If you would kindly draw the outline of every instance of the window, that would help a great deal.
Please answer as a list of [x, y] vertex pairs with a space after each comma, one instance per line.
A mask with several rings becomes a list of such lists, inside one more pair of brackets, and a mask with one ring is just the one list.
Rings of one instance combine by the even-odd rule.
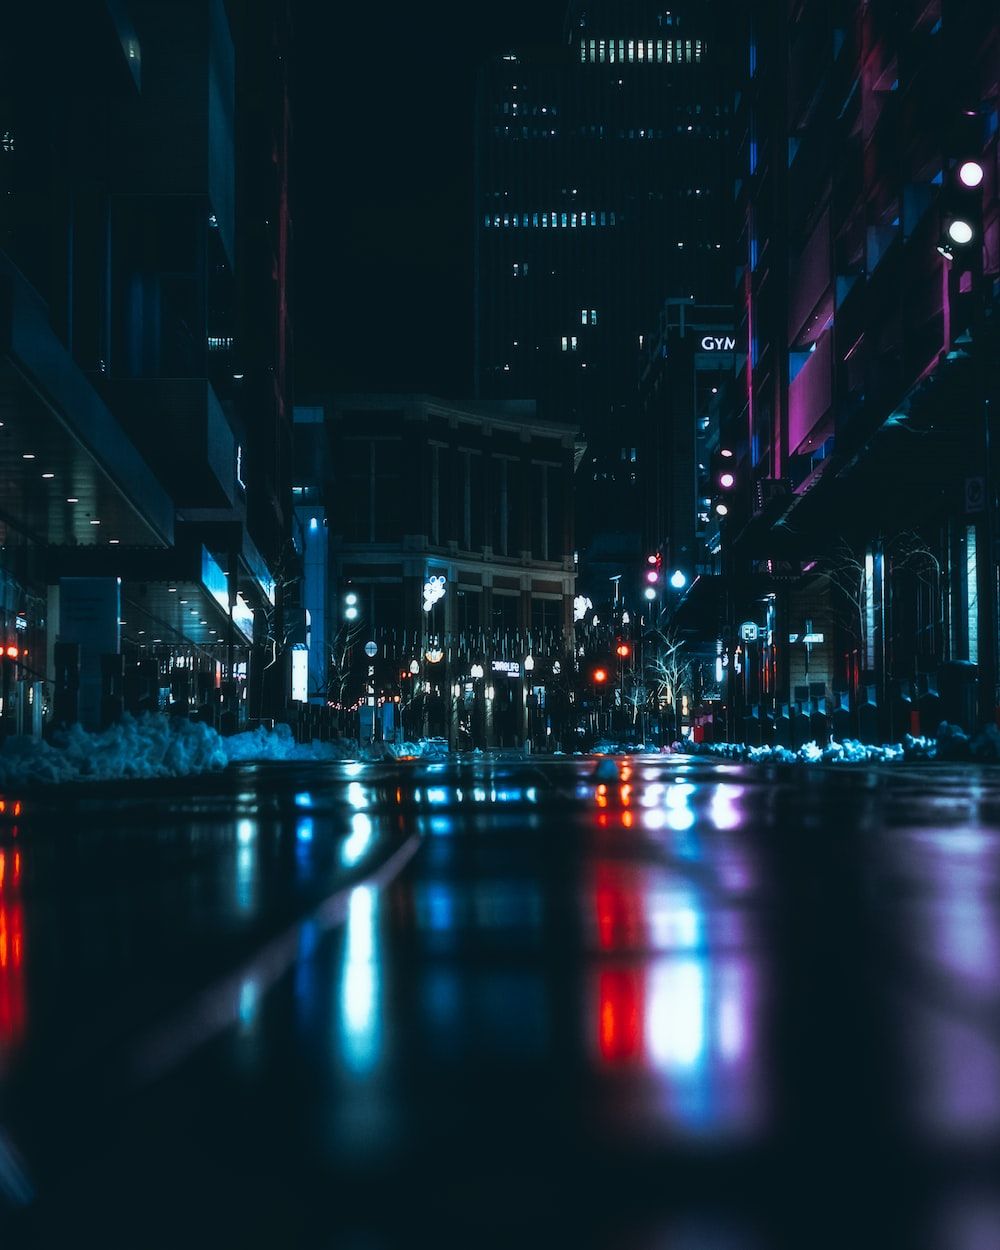
[[455, 593], [454, 602], [454, 622], [458, 630], [468, 632], [478, 631], [481, 623], [481, 594], [479, 590], [458, 588]]
[[494, 528], [492, 538], [492, 545], [497, 555], [508, 555], [510, 506], [509, 495], [509, 461], [504, 458], [499, 458], [494, 461], [495, 467], [495, 493], [496, 505], [493, 511], [494, 519]]
[[520, 619], [520, 595], [516, 592], [506, 592], [494, 590], [492, 597], [492, 614], [494, 631], [500, 633], [513, 633], [519, 629]]
[[531, 629], [536, 632], [551, 632], [560, 631], [562, 624], [562, 603], [560, 599], [541, 598], [533, 596], [531, 602]]

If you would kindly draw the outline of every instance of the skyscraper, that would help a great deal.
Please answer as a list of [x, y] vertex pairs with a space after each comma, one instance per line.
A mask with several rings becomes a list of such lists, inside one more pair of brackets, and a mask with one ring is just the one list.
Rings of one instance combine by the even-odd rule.
[[544, 415], [580, 426], [589, 445], [578, 488], [578, 530], [585, 567], [638, 555], [641, 527], [638, 450], [643, 440], [637, 395], [640, 354], [665, 297], [681, 297], [708, 304], [728, 300], [732, 284], [726, 225], [729, 201], [727, 169], [733, 34], [726, 26], [725, 9], [684, 2], [668, 10], [650, 1], [574, 3], [568, 5], [562, 48], [505, 54], [484, 67], [478, 88], [476, 174], [476, 385], [481, 398], [535, 397]]

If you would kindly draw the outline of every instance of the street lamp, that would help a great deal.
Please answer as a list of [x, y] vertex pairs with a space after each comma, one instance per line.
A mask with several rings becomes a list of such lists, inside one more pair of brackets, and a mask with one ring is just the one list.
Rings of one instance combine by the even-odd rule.
[[678, 590], [683, 590], [687, 584], [687, 576], [682, 570], [678, 569], [673, 572], [670, 578], [670, 584], [673, 589]]
[[959, 245], [968, 245], [974, 237], [974, 230], [971, 223], [961, 218], [955, 218], [948, 224], [947, 233], [951, 241]]
[[959, 167], [958, 176], [962, 184], [972, 190], [982, 184], [984, 176], [984, 167], [978, 160], [965, 160]]

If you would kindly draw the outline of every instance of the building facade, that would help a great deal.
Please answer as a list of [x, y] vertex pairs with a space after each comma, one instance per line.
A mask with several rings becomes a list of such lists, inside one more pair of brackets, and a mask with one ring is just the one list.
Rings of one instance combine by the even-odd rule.
[[668, 295], [710, 303], [729, 298], [732, 271], [727, 224], [731, 195], [727, 172], [734, 40], [723, 11], [696, 4], [597, 3], [569, 5], [562, 48], [502, 55], [481, 71], [477, 100], [475, 208], [476, 268], [475, 314], [477, 394], [483, 398], [536, 397], [541, 415], [581, 427], [588, 444], [587, 462], [580, 475], [578, 536], [583, 563], [600, 584], [611, 567], [638, 556], [642, 526], [636, 459], [642, 438], [638, 388], [641, 347]]
[[[270, 655], [279, 590], [276, 527], [267, 518], [282, 506], [272, 450], [291, 420], [287, 375], [269, 376], [270, 406], [264, 416], [241, 388], [260, 343], [249, 344], [239, 296], [255, 286], [258, 260], [244, 243], [250, 222], [271, 208], [235, 171], [257, 142], [245, 108], [253, 77], [279, 53], [218, 0], [89, 0], [76, 6], [20, 6], [7, 25], [0, 92], [0, 266], [2, 270], [4, 526], [2, 554], [6, 634], [21, 654], [4, 675], [6, 727], [38, 729], [45, 716], [97, 725], [130, 708], [195, 712], [231, 727], [261, 708], [262, 677]], [[287, 274], [262, 278], [283, 303]], [[268, 146], [268, 158], [280, 178], [288, 153]], [[32, 67], [40, 47], [46, 48], [46, 74]]]
[[[313, 481], [294, 486], [308, 526], [328, 526], [330, 563], [329, 664], [321, 697], [348, 712], [400, 701], [409, 733], [446, 732], [457, 741], [464, 705], [469, 703], [468, 733], [480, 741], [512, 740], [524, 734], [529, 699], [558, 676], [571, 653], [575, 578], [573, 530], [573, 477], [579, 449], [574, 428], [544, 420], [526, 403], [457, 403], [419, 395], [358, 395], [337, 397], [326, 409], [325, 433], [330, 469], [320, 496]], [[303, 417], [298, 427], [304, 440], [316, 441], [316, 425]], [[317, 461], [313, 453], [302, 459], [303, 473]], [[313, 502], [325, 505], [325, 511], [310, 511]]]
[[[735, 595], [728, 645], [742, 670], [738, 692], [750, 735], [802, 712], [836, 715], [844, 731], [896, 737], [916, 727], [931, 731], [942, 717], [970, 724], [994, 720], [997, 698], [996, 454], [998, 234], [997, 149], [1000, 24], [990, 7], [940, 2], [902, 7], [871, 3], [807, 3], [792, 6], [750, 5], [750, 54], [740, 96], [737, 194], [741, 220], [737, 336], [749, 345], [722, 431], [739, 456], [739, 490], [722, 531]], [[759, 628], [759, 639], [741, 646], [737, 631], [745, 619]]]

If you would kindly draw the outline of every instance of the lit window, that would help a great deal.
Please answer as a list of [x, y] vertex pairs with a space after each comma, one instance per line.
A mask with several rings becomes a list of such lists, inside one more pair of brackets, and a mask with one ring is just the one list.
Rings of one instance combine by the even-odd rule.
[[564, 352], [568, 350], [569, 341], [567, 336], [562, 336], [561, 341], [561, 347]]

